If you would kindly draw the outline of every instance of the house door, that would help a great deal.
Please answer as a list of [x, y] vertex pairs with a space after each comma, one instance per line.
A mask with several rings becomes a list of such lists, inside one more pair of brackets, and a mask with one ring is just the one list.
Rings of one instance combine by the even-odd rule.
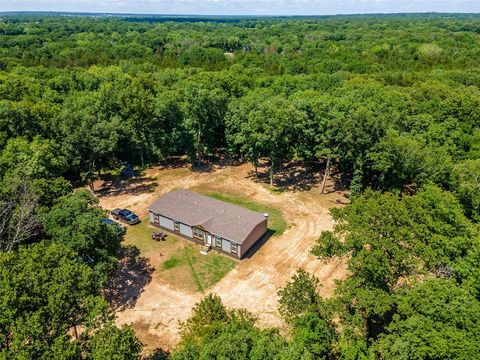
[[206, 244], [211, 246], [212, 244], [212, 236], [211, 234], [207, 234], [206, 237]]

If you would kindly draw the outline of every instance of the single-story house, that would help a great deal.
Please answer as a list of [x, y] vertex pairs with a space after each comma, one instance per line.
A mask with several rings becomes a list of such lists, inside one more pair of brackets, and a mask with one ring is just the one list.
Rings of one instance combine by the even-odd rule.
[[162, 196], [148, 207], [149, 217], [151, 224], [157, 227], [171, 231], [199, 244], [206, 245], [220, 252], [236, 258], [241, 259], [254, 244], [267, 232], [268, 214], [259, 213], [203, 195], [186, 190], [175, 190]]

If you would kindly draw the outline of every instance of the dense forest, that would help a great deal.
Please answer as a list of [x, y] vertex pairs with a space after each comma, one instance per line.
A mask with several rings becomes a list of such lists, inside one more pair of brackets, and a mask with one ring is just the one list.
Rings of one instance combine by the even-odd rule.
[[275, 173], [291, 161], [320, 164], [325, 175], [336, 172], [350, 191], [351, 205], [331, 211], [337, 225], [333, 231], [324, 232], [312, 252], [321, 260], [348, 255], [349, 278], [338, 283], [335, 297], [325, 300], [315, 291], [319, 281], [301, 269], [279, 294], [279, 309], [291, 333], [257, 327], [249, 311], [227, 309], [216, 295], [210, 295], [196, 305], [191, 316], [182, 326], [182, 342], [170, 355], [159, 349], [151, 358], [206, 359], [480, 359], [480, 15], [420, 15], [356, 16], [313, 18], [204, 19], [141, 17], [2, 15], [0, 22], [0, 359], [139, 359], [142, 347], [131, 328], [115, 326], [113, 312], [101, 295], [101, 288], [115, 268], [122, 235], [99, 220], [105, 215], [92, 192], [72, 190], [85, 183], [94, 191], [94, 182], [102, 172], [118, 169], [123, 162], [142, 168], [179, 155], [186, 156], [194, 168], [219, 157], [267, 165], [270, 183], [276, 185]]

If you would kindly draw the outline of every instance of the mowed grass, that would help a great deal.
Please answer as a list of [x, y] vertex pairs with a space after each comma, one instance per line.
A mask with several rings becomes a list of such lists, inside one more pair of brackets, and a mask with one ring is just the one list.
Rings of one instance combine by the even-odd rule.
[[128, 227], [127, 231], [124, 237], [124, 241], [125, 245], [130, 245], [135, 246], [139, 249], [141, 254], [147, 254], [148, 252], [160, 250], [166, 246], [164, 245], [170, 245], [175, 244], [177, 241], [184, 240], [179, 237], [173, 234], [167, 233], [166, 241], [156, 241], [151, 238], [152, 234], [160, 230], [150, 225], [147, 217], [141, 223]]
[[273, 236], [277, 236], [282, 234], [287, 228], [287, 223], [284, 218], [281, 211], [275, 208], [262, 204], [257, 203], [237, 195], [229, 194], [221, 194], [216, 192], [204, 191], [200, 189], [198, 191], [206, 195], [222, 201], [250, 209], [250, 210], [262, 213], [269, 213], [268, 228], [272, 233]]
[[[192, 243], [187, 240], [169, 232], [168, 231], [165, 241], [156, 241], [151, 238], [152, 233], [160, 230], [150, 225], [147, 217], [141, 223], [129, 227], [124, 238], [124, 244], [134, 246], [139, 249], [141, 256], [157, 257], [150, 262], [160, 263], [156, 270], [159, 276], [173, 286], [185, 290], [195, 292], [203, 292], [223, 278], [226, 274], [236, 266], [237, 261], [212, 251], [205, 256], [200, 254], [201, 246]], [[165, 257], [160, 257], [161, 253]]]
[[224, 277], [228, 272], [234, 268], [237, 262], [234, 260], [219, 254], [212, 251], [206, 255], [200, 255], [200, 246], [190, 244], [185, 247], [177, 250], [170, 258], [163, 263], [163, 267], [162, 276], [169, 282], [186, 290], [203, 292]]
[[[163, 252], [165, 259], [158, 258], [160, 265], [156, 267], [159, 276], [173, 286], [187, 291], [198, 292], [203, 292], [219, 281], [230, 271], [235, 267], [238, 261], [217, 253], [213, 250], [205, 256], [200, 254], [201, 246], [192, 243], [185, 239], [168, 232], [166, 240], [158, 242], [151, 239], [152, 232], [161, 231], [150, 225], [148, 218], [143, 220], [140, 224], [129, 227], [125, 237], [125, 244], [136, 246], [144, 256], [155, 256]], [[225, 202], [244, 207], [257, 212], [269, 214], [268, 226], [270, 233], [274, 236], [281, 235], [287, 228], [287, 224], [280, 210], [266, 205], [254, 202], [237, 194], [228, 193], [221, 193], [214, 190], [193, 189], [203, 194]]]

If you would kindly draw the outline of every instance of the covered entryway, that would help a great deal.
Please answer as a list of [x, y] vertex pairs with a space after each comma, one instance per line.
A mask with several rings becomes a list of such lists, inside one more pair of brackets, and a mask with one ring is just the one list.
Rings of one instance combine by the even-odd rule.
[[212, 235], [210, 233], [206, 233], [205, 243], [210, 246], [212, 246]]
[[212, 248], [213, 237], [212, 234], [208, 233], [207, 231], [201, 230], [202, 235], [201, 238], [204, 242], [204, 246], [200, 252], [203, 255], [207, 255], [210, 251]]
[[162, 196], [149, 206], [150, 222], [155, 226], [169, 230], [200, 245], [209, 251], [213, 249], [235, 258], [241, 258], [241, 254], [246, 253], [268, 230], [268, 218], [267, 214], [256, 212], [207, 196], [199, 194], [186, 190], [174, 190]]
[[212, 240], [213, 238], [211, 234], [204, 229], [200, 227], [193, 227], [193, 237], [199, 240], [204, 242], [207, 245], [211, 246], [212, 244]]

